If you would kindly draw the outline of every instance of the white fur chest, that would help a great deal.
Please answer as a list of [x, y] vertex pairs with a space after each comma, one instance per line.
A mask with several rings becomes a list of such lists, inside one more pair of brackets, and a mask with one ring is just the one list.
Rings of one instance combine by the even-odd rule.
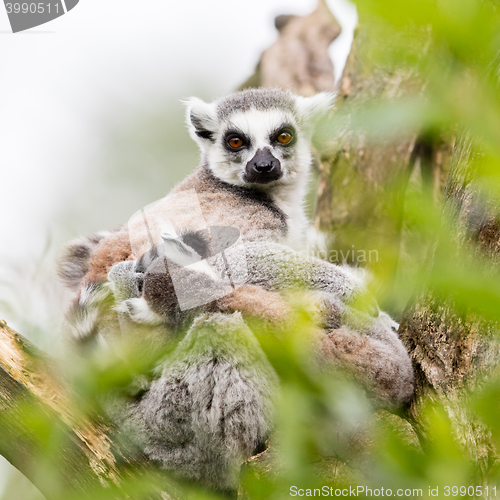
[[309, 223], [305, 214], [304, 207], [305, 183], [294, 186], [286, 186], [279, 192], [272, 196], [273, 200], [280, 209], [284, 212], [287, 217], [288, 234], [287, 235], [287, 244], [291, 247], [297, 250], [301, 250], [305, 248], [306, 244], [306, 234]]

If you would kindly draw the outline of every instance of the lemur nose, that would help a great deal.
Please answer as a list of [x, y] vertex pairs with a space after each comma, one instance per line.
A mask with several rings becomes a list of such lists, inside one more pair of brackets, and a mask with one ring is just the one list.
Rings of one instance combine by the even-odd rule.
[[245, 182], [265, 184], [280, 179], [282, 176], [281, 163], [272, 153], [269, 148], [263, 148], [257, 150], [253, 158], [246, 165], [244, 178]]
[[265, 162], [259, 162], [254, 163], [254, 169], [259, 173], [267, 173], [271, 172], [274, 168], [276, 164], [272, 161], [267, 161]]

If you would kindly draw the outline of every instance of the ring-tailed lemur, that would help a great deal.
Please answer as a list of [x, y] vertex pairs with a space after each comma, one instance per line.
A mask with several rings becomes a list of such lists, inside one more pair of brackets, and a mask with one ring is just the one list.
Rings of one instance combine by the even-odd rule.
[[[364, 322], [349, 326], [350, 303], [364, 285], [353, 271], [292, 251], [304, 241], [307, 225], [303, 204], [311, 159], [310, 142], [316, 119], [331, 107], [334, 96], [324, 93], [306, 98], [276, 89], [249, 89], [208, 104], [194, 97], [187, 102], [188, 127], [202, 153], [201, 166], [164, 198], [117, 231], [70, 243], [61, 265], [61, 275], [68, 286], [77, 292], [67, 317], [76, 338], [84, 339], [108, 332], [125, 316], [128, 327], [146, 324], [163, 332], [188, 330], [159, 375], [136, 402], [117, 412], [117, 420], [135, 436], [146, 454], [168, 469], [219, 490], [234, 490], [240, 463], [261, 446], [272, 427], [272, 398], [277, 386], [276, 375], [240, 314], [250, 314], [275, 322], [282, 321], [289, 309], [279, 292], [298, 286], [311, 290], [322, 314], [321, 357], [347, 367], [370, 387], [372, 394], [382, 405], [393, 406], [406, 402], [413, 392], [413, 373], [408, 356], [395, 331], [395, 324], [386, 314], [364, 315]], [[224, 252], [214, 252], [214, 247], [224, 248], [224, 234], [213, 229], [222, 227], [236, 229], [241, 236], [233, 261], [246, 263], [243, 271], [237, 266], [229, 281], [233, 289], [218, 295], [224, 284], [220, 272], [226, 265]], [[185, 291], [188, 299], [196, 296], [203, 289], [213, 291], [213, 299], [191, 308], [182, 307], [178, 290]], [[110, 296], [116, 306], [109, 308]]]

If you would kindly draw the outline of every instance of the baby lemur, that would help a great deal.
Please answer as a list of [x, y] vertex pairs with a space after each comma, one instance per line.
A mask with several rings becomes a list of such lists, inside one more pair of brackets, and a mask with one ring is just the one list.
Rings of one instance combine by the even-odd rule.
[[[201, 166], [160, 201], [142, 210], [119, 230], [78, 240], [69, 245], [59, 268], [66, 284], [77, 293], [66, 317], [75, 336], [83, 341], [98, 335], [116, 335], [118, 325], [134, 333], [134, 325], [147, 325], [161, 336], [182, 335], [171, 357], [158, 369], [158, 376], [138, 398], [116, 412], [116, 420], [132, 434], [147, 456], [177, 474], [200, 481], [210, 488], [227, 491], [236, 489], [239, 465], [262, 445], [272, 428], [273, 396], [277, 389], [277, 377], [244, 319], [248, 315], [285, 325], [289, 308], [281, 293], [298, 287], [309, 290], [311, 301], [317, 306], [319, 327], [318, 358], [345, 367], [364, 383], [375, 402], [392, 408], [408, 401], [413, 391], [413, 374], [410, 361], [397, 335], [395, 323], [383, 312], [353, 314], [363, 320], [351, 323], [353, 299], [363, 290], [363, 282], [353, 270], [309, 257], [294, 250], [303, 246], [308, 226], [303, 206], [312, 156], [310, 143], [316, 120], [333, 105], [333, 95], [322, 93], [307, 98], [277, 89], [248, 89], [208, 103], [194, 97], [187, 101], [187, 119], [190, 133], [201, 149]], [[106, 307], [111, 296], [113, 307]]]

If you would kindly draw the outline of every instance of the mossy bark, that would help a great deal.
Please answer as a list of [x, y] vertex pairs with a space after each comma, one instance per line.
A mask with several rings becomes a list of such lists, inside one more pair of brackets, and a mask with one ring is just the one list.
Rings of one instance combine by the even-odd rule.
[[[471, 397], [495, 371], [500, 360], [500, 344], [498, 336], [498, 327], [495, 323], [457, 303], [451, 290], [444, 294], [434, 290], [428, 278], [424, 277], [421, 288], [404, 314], [399, 331], [412, 359], [416, 374], [416, 397], [411, 406], [409, 413], [415, 429], [424, 439], [428, 439], [428, 424], [422, 416], [423, 404], [436, 403], [445, 409], [452, 424], [453, 432], [464, 451], [478, 468], [478, 480], [486, 480], [492, 465], [498, 461], [498, 454], [491, 442], [488, 428], [471, 412]], [[475, 145], [471, 134], [463, 133], [457, 140], [453, 156], [443, 204], [443, 215], [454, 223], [451, 236], [455, 255], [445, 256], [452, 262], [457, 261], [457, 271], [468, 262], [472, 265], [480, 258], [491, 275], [500, 276], [500, 205], [496, 206], [482, 196], [477, 181], [477, 171], [482, 155]], [[442, 248], [439, 239], [431, 251], [423, 270], [424, 276], [440, 271], [434, 257]]]
[[118, 481], [118, 472], [109, 439], [98, 425], [90, 422], [78, 422], [71, 410], [72, 405], [62, 383], [58, 379], [56, 364], [52, 360], [32, 344], [4, 323], [0, 322], [0, 429], [0, 454], [32, 481], [49, 500], [53, 495], [50, 482], [38, 473], [38, 468], [46, 453], [50, 453], [47, 433], [56, 435], [61, 445], [57, 452], [63, 452], [60, 457], [50, 457], [61, 464], [59, 475], [67, 490], [81, 493], [108, 481], [114, 483]]
[[[317, 145], [319, 156], [319, 182], [314, 223], [316, 228], [331, 235], [330, 254], [335, 260], [364, 265], [369, 260], [371, 268], [392, 263], [391, 272], [384, 271], [388, 281], [395, 280], [398, 258], [394, 251], [403, 252], [406, 244], [404, 236], [403, 219], [405, 196], [410, 178], [420, 186], [431, 184], [436, 205], [441, 201], [452, 151], [452, 139], [432, 140], [415, 130], [401, 131], [385, 136], [376, 136], [373, 123], [365, 128], [360, 117], [382, 102], [392, 105], [397, 99], [422, 96], [426, 84], [415, 66], [407, 65], [398, 69], [376, 66], [370, 63], [370, 39], [364, 28], [361, 24], [356, 30], [352, 48], [345, 67], [333, 116], [340, 116], [333, 123], [318, 134]], [[363, 254], [363, 259], [354, 258]]]
[[[61, 375], [63, 371], [56, 361], [52, 359], [0, 320], [0, 454], [5, 458], [36, 486], [47, 500], [59, 500], [70, 498], [94, 498], [106, 492], [106, 498], [151, 500], [163, 498], [159, 484], [168, 484], [163, 476], [147, 463], [139, 463], [113, 431], [98, 415], [93, 420], [84, 415], [84, 409], [80, 408], [78, 399], [68, 393], [68, 387]], [[143, 491], [133, 496], [138, 482]], [[144, 491], [148, 491], [151, 496], [145, 495]]]

